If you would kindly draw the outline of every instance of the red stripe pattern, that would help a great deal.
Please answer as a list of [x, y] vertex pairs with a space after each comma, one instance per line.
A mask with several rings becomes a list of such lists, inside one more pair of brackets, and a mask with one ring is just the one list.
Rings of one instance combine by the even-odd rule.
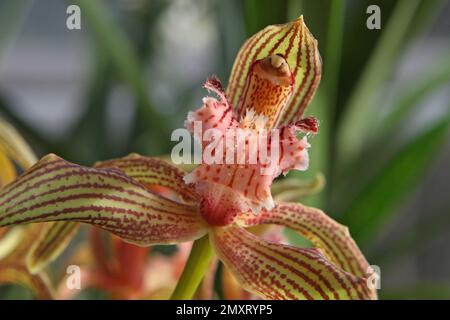
[[276, 54], [280, 54], [284, 56], [292, 72], [295, 80], [292, 97], [288, 102], [281, 117], [279, 124], [288, 124], [300, 120], [307, 106], [313, 97], [321, 78], [321, 61], [318, 49], [318, 44], [304, 23], [302, 15], [296, 20], [286, 24], [269, 26], [248, 39], [241, 48], [235, 60], [226, 92], [231, 104], [236, 107], [244, 95], [243, 93], [248, 74], [253, 63], [270, 55]]
[[[301, 235], [309, 240], [324, 253], [328, 260], [338, 267], [358, 277], [364, 278], [368, 276], [369, 264], [350, 235], [348, 228], [338, 223], [329, 217], [321, 210], [294, 203], [278, 203], [276, 207], [270, 211], [263, 211], [257, 216], [251, 213], [240, 214], [235, 221], [238, 225], [245, 227], [249, 227], [257, 225], [270, 224], [283, 225], [296, 231]], [[376, 298], [377, 294], [375, 290], [369, 290], [368, 295], [371, 298]]]
[[221, 260], [245, 289], [257, 294], [266, 299], [286, 299], [291, 300], [304, 299], [308, 300], [317, 299], [372, 299], [371, 293], [367, 287], [365, 279], [348, 273], [329, 261], [320, 249], [312, 248], [299, 248], [267, 241], [239, 227], [221, 227], [211, 232], [211, 242]]
[[189, 203], [194, 203], [198, 202], [198, 195], [192, 186], [189, 186], [184, 183], [183, 178], [186, 173], [183, 170], [179, 169], [163, 160], [156, 158], [142, 156], [138, 154], [134, 153], [126, 157], [95, 163], [95, 168], [116, 168], [122, 171], [128, 176], [138, 181], [142, 184], [149, 188], [158, 187], [165, 187], [170, 189], [179, 196], [180, 200]]
[[256, 216], [250, 213], [243, 214], [237, 217], [236, 222], [240, 225], [246, 227], [263, 224], [272, 224], [283, 225], [296, 231], [309, 240], [324, 252], [331, 261], [340, 267], [349, 272], [358, 276], [365, 276], [369, 264], [358, 248], [356, 244], [350, 235], [347, 227], [340, 224], [333, 220], [322, 211], [318, 209], [295, 203], [277, 203], [277, 206], [271, 211], [262, 211], [260, 215]]
[[179, 203], [160, 196], [152, 192], [136, 180], [128, 176], [122, 171], [117, 169], [95, 168], [84, 167], [70, 163], [54, 155], [47, 155], [17, 180], [3, 189], [0, 193], [0, 226], [45, 221], [75, 221], [92, 224], [109, 231], [130, 242], [142, 245], [147, 245], [161, 243], [175, 243], [197, 239], [206, 233], [205, 223], [200, 216], [196, 205]]

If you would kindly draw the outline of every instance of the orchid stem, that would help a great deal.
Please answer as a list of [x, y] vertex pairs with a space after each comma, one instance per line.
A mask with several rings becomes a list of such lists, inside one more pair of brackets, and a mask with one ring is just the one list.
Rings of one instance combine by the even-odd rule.
[[172, 295], [170, 300], [188, 300], [192, 299], [207, 271], [213, 256], [213, 251], [211, 247], [208, 235], [207, 235], [195, 241], [194, 242], [189, 257], [182, 274]]

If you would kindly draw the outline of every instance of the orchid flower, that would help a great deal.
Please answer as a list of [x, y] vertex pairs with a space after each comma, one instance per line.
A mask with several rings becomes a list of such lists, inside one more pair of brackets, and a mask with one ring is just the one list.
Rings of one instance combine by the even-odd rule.
[[[272, 197], [270, 187], [277, 176], [290, 170], [306, 170], [308, 166], [308, 136], [317, 132], [318, 126], [315, 118], [302, 118], [303, 112], [312, 98], [320, 80], [321, 62], [316, 42], [301, 18], [283, 25], [268, 26], [246, 41], [237, 55], [226, 92], [216, 78], [210, 78], [204, 86], [219, 96], [205, 98], [200, 109], [187, 115], [186, 127], [195, 133], [195, 123], [201, 123], [204, 129], [213, 128], [224, 134], [241, 128], [259, 133], [265, 130], [280, 129], [280, 140], [269, 143], [266, 152], [277, 146], [281, 151], [270, 173], [261, 173], [267, 163], [223, 164], [201, 164], [189, 174], [162, 160], [133, 154], [127, 157], [98, 163], [93, 168], [76, 165], [52, 154], [46, 156], [0, 192], [0, 226], [14, 225], [46, 221], [63, 221], [88, 223], [108, 231], [125, 241], [142, 246], [158, 244], [174, 244], [196, 240], [182, 276], [172, 297], [190, 299], [208, 266], [213, 252], [221, 260], [233, 277], [244, 289], [265, 299], [376, 299], [376, 291], [367, 285], [369, 265], [345, 227], [330, 218], [320, 210], [295, 203], [276, 203]], [[251, 227], [268, 224], [280, 225], [293, 229], [313, 243], [314, 248], [302, 248], [267, 239], [249, 231]], [[154, 191], [155, 186], [170, 189], [178, 194], [176, 199], [164, 196]]]
[[[222, 275], [221, 273], [222, 289], [223, 295], [226, 300], [256, 300], [261, 299], [256, 295], [243, 289], [239, 282], [234, 278], [232, 274], [227, 268], [223, 268]], [[284, 233], [284, 227], [279, 225], [260, 225], [253, 227], [249, 228], [248, 230], [262, 238], [268, 241], [284, 244], [288, 244], [289, 243], [288, 239]]]

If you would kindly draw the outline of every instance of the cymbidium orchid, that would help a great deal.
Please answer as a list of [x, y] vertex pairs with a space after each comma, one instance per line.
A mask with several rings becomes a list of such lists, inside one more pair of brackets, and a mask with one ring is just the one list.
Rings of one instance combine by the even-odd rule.
[[[260, 299], [257, 295], [247, 291], [242, 288], [242, 287], [227, 268], [224, 268], [221, 275], [223, 297], [227, 300], [256, 300]], [[284, 232], [285, 227], [277, 225], [260, 225], [247, 229], [257, 235], [268, 241], [274, 242], [282, 244], [288, 244], [289, 242]]]
[[[123, 240], [142, 246], [157, 244], [171, 244], [197, 240], [186, 267], [188, 271], [207, 269], [209, 254], [204, 255], [205, 259], [197, 259], [211, 245], [214, 252], [239, 284], [246, 290], [265, 299], [375, 299], [377, 294], [366, 282], [369, 265], [345, 227], [336, 222], [319, 210], [295, 203], [275, 203], [270, 188], [275, 177], [290, 170], [306, 170], [308, 166], [308, 135], [317, 133], [318, 127], [315, 118], [302, 118], [303, 112], [312, 98], [320, 80], [321, 64], [317, 43], [301, 18], [287, 24], [269, 26], [247, 40], [237, 54], [226, 92], [216, 78], [210, 78], [204, 86], [219, 97], [206, 97], [200, 109], [188, 115], [185, 126], [195, 134], [195, 125], [200, 124], [203, 130], [216, 129], [223, 135], [243, 129], [270, 137], [264, 151], [280, 150], [270, 165], [257, 157], [256, 164], [246, 160], [252, 155], [246, 151], [240, 163], [202, 163], [189, 174], [162, 160], [133, 154], [127, 157], [98, 163], [92, 168], [73, 164], [52, 154], [46, 156], [14, 182], [5, 187], [0, 193], [0, 226], [46, 221], [74, 221], [90, 224], [111, 232]], [[268, 224], [280, 225], [293, 229], [313, 243], [314, 248], [301, 248], [279, 242], [275, 237], [267, 239], [248, 228]], [[189, 272], [184, 272], [173, 297], [188, 298], [193, 294], [183, 294], [183, 290], [189, 287]], [[169, 189], [178, 196], [169, 198], [154, 188]], [[244, 145], [260, 144], [251, 136], [244, 138]], [[279, 130], [279, 139], [271, 139], [274, 128]], [[210, 146], [202, 143], [204, 151]], [[216, 154], [217, 149], [213, 148], [211, 154]], [[234, 148], [230, 153], [237, 156]]]

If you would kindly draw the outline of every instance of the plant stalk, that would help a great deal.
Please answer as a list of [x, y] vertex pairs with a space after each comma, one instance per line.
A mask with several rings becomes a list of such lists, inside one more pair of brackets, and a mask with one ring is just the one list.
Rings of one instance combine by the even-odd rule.
[[213, 256], [213, 251], [211, 247], [208, 234], [207, 235], [195, 241], [191, 250], [189, 257], [182, 274], [172, 295], [170, 300], [188, 300], [192, 299], [207, 271]]

